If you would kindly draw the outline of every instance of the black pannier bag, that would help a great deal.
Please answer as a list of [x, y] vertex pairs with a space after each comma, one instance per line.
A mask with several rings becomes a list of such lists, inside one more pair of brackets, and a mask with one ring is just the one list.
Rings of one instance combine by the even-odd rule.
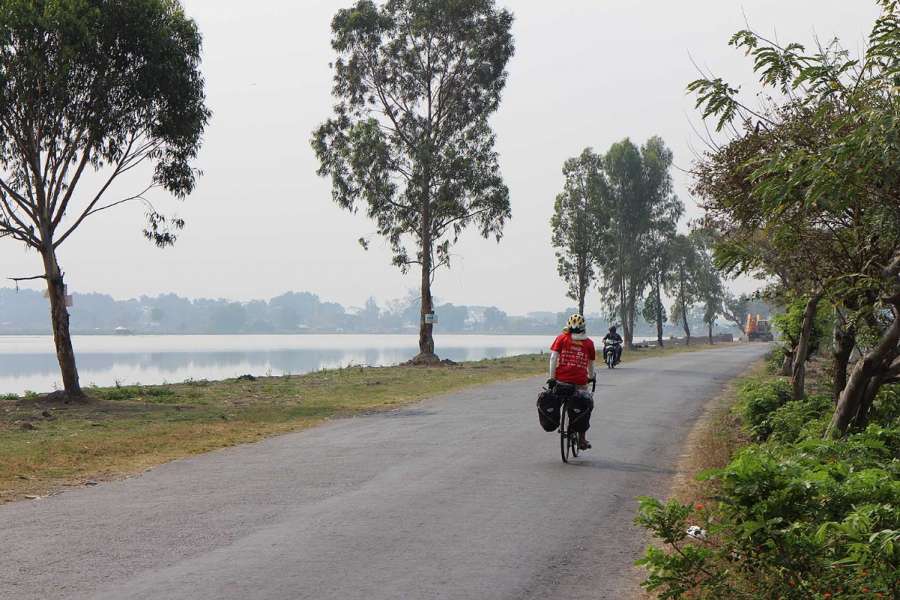
[[561, 399], [551, 391], [547, 390], [543, 390], [540, 394], [537, 401], [537, 406], [540, 423], [545, 431], [550, 432], [557, 430], [559, 426], [560, 417]]
[[590, 426], [590, 417], [593, 407], [593, 400], [589, 395], [582, 393], [577, 393], [567, 400], [567, 406], [570, 430], [580, 433], [586, 432]]

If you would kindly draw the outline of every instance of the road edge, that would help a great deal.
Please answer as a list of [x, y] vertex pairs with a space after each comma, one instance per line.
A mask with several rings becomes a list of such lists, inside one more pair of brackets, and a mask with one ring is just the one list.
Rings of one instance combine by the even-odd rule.
[[[665, 492], [661, 497], [666, 500], [673, 499], [686, 503], [693, 503], [701, 497], [704, 483], [697, 481], [697, 475], [706, 470], [726, 466], [736, 450], [750, 442], [741, 429], [740, 421], [733, 412], [739, 386], [747, 379], [766, 370], [766, 358], [760, 358], [752, 363], [722, 386], [719, 392], [709, 398], [703, 405], [702, 412], [694, 422], [680, 449], [675, 471]], [[656, 595], [643, 589], [641, 585], [646, 576], [645, 570], [637, 565], [633, 567], [635, 600], [658, 600]], [[653, 544], [651, 538], [647, 536], [647, 545]]]

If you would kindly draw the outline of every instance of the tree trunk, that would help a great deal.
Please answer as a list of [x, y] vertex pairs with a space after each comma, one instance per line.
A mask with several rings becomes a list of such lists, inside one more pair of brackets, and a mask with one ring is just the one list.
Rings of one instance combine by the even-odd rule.
[[74, 399], [83, 399], [84, 395], [80, 386], [75, 357], [70, 334], [69, 315], [66, 304], [66, 291], [63, 274], [58, 264], [54, 248], [50, 248], [42, 251], [50, 306], [51, 320], [56, 351], [64, 388], [67, 397]]
[[781, 376], [792, 376], [793, 360], [795, 353], [796, 347], [792, 345], [791, 349], [785, 348], [785, 353], [780, 372]]
[[878, 393], [880, 390], [884, 381], [884, 373], [879, 373], [870, 379], [863, 394], [859, 409], [854, 417], [853, 422], [856, 427], [865, 428], [868, 424], [869, 420], [870, 410]]
[[836, 317], [834, 327], [832, 362], [833, 392], [833, 399], [836, 406], [841, 393], [847, 385], [847, 371], [850, 357], [856, 344], [856, 332], [852, 325], [848, 325], [840, 312], [836, 310]]
[[627, 322], [625, 325], [625, 344], [628, 349], [633, 349], [635, 312], [634, 294], [629, 294], [626, 314]]
[[657, 337], [658, 345], [661, 349], [664, 345], [663, 340], [663, 309], [661, 301], [661, 285], [660, 276], [657, 272], [656, 281], [656, 288], [655, 292], [656, 296], [656, 315]]
[[792, 396], [794, 400], [800, 400], [805, 397], [805, 368], [809, 352], [809, 343], [821, 294], [815, 293], [808, 299], [804, 312], [801, 333], [793, 359], [791, 378]]
[[690, 346], [691, 338], [691, 334], [688, 321], [687, 304], [685, 296], [686, 278], [686, 274], [683, 267], [680, 270], [680, 298], [683, 327], [686, 337], [686, 345]]
[[892, 308], [894, 318], [892, 323], [882, 336], [878, 344], [856, 363], [851, 372], [846, 385], [840, 396], [831, 422], [825, 436], [843, 436], [851, 423], [855, 418], [867, 419], [869, 415], [860, 415], [862, 406], [865, 401], [867, 391], [872, 392], [869, 386], [871, 379], [879, 375], [879, 371], [889, 368], [891, 357], [896, 357], [898, 341], [900, 343], [900, 299], [895, 299]]
[[434, 363], [438, 361], [438, 357], [434, 354], [433, 323], [427, 322], [426, 316], [433, 314], [433, 300], [431, 290], [431, 272], [430, 258], [423, 258], [421, 286], [421, 306], [420, 323], [419, 344], [420, 354], [412, 360], [417, 363]]
[[589, 269], [591, 262], [587, 255], [582, 254], [578, 256], [577, 275], [577, 291], [578, 313], [584, 317], [584, 310], [586, 295], [591, 283], [590, 278]]
[[714, 344], [713, 337], [713, 325], [711, 321], [709, 324], [708, 322], [708, 334], [709, 344], [712, 345]]
[[429, 323], [427, 317], [433, 314], [434, 309], [431, 289], [432, 267], [432, 245], [430, 204], [427, 199], [423, 205], [421, 230], [420, 234], [421, 246], [421, 303], [419, 345], [420, 353], [411, 361], [416, 364], [434, 364], [440, 361], [434, 351], [433, 331], [434, 327], [433, 322]]

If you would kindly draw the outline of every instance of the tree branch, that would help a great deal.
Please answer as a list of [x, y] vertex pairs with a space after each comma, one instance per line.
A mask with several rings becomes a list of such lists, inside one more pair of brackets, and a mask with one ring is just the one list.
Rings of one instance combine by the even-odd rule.
[[[116, 166], [116, 168], [79, 217], [53, 245], [54, 249], [59, 247], [92, 212], [104, 193], [105, 193], [117, 177], [140, 164], [149, 155], [145, 152], [156, 145], [150, 143], [142, 145], [141, 150], [145, 150], [143, 154], [139, 153], [131, 154], [135, 141], [140, 134], [137, 134], [132, 137], [126, 150], [123, 154]], [[61, 207], [58, 217], [61, 219], [66, 202], [64, 199], [64, 203]], [[74, 181], [67, 195], [69, 197], [74, 186]]]
[[47, 279], [47, 275], [38, 275], [34, 276], [13, 278], [7, 278], [14, 282], [16, 286], [16, 291], [19, 292], [19, 283], [23, 281], [29, 281], [41, 279]]

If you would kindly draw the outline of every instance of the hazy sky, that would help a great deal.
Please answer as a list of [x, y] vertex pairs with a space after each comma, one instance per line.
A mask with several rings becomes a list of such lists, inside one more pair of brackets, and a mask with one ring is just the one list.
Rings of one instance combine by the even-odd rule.
[[[189, 14], [196, 19], [205, 39], [203, 67], [213, 116], [198, 163], [204, 174], [195, 193], [183, 205], [159, 192], [152, 198], [157, 208], [184, 216], [188, 225], [174, 249], [157, 250], [141, 237], [143, 208], [136, 206], [98, 214], [61, 247], [60, 258], [71, 290], [105, 292], [119, 298], [168, 292], [195, 297], [265, 298], [290, 290], [306, 290], [349, 306], [361, 306], [370, 294], [382, 301], [400, 297], [417, 284], [418, 274], [403, 275], [390, 264], [390, 253], [366, 219], [341, 210], [330, 200], [330, 182], [316, 177], [317, 164], [309, 144], [312, 130], [331, 113], [329, 23], [335, 11], [350, 0], [183, 0]], [[733, 32], [744, 27], [744, 14], [756, 30], [787, 40], [840, 37], [851, 49], [859, 49], [878, 11], [871, 0], [559, 0], [508, 0], [499, 2], [514, 12], [516, 53], [509, 66], [509, 83], [494, 121], [503, 173], [510, 189], [513, 215], [500, 245], [469, 233], [455, 249], [453, 269], [439, 273], [433, 290], [441, 301], [499, 306], [512, 313], [562, 309], [571, 304], [556, 273], [549, 228], [553, 199], [562, 187], [561, 165], [588, 145], [602, 151], [626, 136], [640, 144], [650, 135], [660, 134], [674, 151], [677, 166], [688, 167], [700, 142], [689, 125], [698, 121], [684, 86], [698, 75], [691, 60], [735, 82], [751, 83], [748, 60], [725, 44]], [[0, 242], [0, 276], [31, 275], [40, 271], [38, 256], [5, 239]], [[679, 195], [696, 216], [683, 174], [676, 173]], [[362, 236], [374, 236], [370, 251], [364, 252], [355, 241]], [[588, 298], [590, 312], [599, 309], [597, 292]]]

